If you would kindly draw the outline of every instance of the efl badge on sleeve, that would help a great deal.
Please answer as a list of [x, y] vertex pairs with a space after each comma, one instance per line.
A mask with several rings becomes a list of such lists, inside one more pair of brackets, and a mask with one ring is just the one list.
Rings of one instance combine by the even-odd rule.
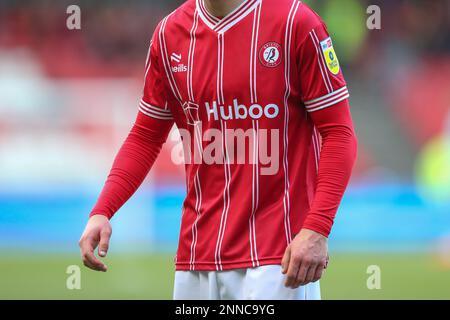
[[322, 53], [323, 52], [327, 66], [331, 73], [335, 75], [337, 75], [340, 71], [340, 67], [338, 59], [334, 49], [332, 41], [330, 37], [321, 42]]

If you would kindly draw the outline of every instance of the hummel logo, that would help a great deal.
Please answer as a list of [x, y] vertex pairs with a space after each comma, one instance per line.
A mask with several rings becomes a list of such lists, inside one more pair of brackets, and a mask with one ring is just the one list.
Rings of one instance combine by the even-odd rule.
[[181, 54], [172, 53], [171, 57], [171, 61], [176, 61], [174, 62], [179, 63], [181, 62], [181, 58], [182, 58]]

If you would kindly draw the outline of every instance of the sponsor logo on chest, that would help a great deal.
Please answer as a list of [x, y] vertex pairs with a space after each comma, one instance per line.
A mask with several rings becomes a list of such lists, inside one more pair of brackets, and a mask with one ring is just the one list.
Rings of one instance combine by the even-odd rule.
[[[238, 99], [234, 99], [232, 105], [225, 106], [221, 106], [215, 101], [211, 103], [206, 102], [204, 106], [208, 117], [208, 121], [231, 120], [247, 120], [245, 119], [258, 120], [263, 118], [270, 119], [276, 119], [280, 112], [280, 109], [278, 105], [274, 104], [268, 104], [264, 106], [259, 104], [253, 104], [248, 107], [246, 105], [238, 103]], [[188, 124], [193, 125], [200, 122], [199, 111], [199, 105], [191, 102], [185, 102], [183, 105], [183, 110]]]
[[248, 119], [257, 120], [263, 118], [272, 119], [276, 118], [279, 114], [280, 110], [279, 106], [275, 104], [268, 104], [264, 106], [259, 104], [253, 104], [248, 107], [248, 106], [239, 103], [238, 99], [234, 99], [232, 105], [225, 106], [221, 106], [215, 101], [211, 104], [207, 102], [205, 104], [206, 111], [208, 116], [208, 120], [239, 120], [239, 119], [243, 120]]

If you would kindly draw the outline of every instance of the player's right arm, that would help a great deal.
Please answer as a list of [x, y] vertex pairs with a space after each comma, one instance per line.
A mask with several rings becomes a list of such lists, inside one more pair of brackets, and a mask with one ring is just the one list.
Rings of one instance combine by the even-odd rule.
[[157, 33], [156, 31], [150, 46], [145, 71], [145, 82], [143, 98], [140, 102], [139, 111], [135, 122], [128, 136], [117, 154], [111, 170], [96, 204], [91, 213], [85, 229], [80, 239], [79, 244], [84, 265], [93, 270], [106, 272], [107, 268], [105, 264], [95, 256], [95, 250], [98, 246], [98, 254], [101, 258], [106, 256], [112, 231], [110, 220], [118, 210], [122, 207], [141, 185], [154, 163], [173, 125], [174, 121], [171, 112], [167, 107], [171, 102], [165, 75], [160, 59]]

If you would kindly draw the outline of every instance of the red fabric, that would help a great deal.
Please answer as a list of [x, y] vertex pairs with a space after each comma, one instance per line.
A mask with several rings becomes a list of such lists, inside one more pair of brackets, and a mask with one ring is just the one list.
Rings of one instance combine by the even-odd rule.
[[315, 125], [318, 129], [322, 138], [322, 147], [321, 151], [315, 196], [309, 213], [303, 224], [303, 228], [307, 228], [327, 236], [330, 234], [333, 223], [337, 210], [349, 181], [357, 153], [357, 141], [347, 100], [336, 105], [332, 108], [325, 109], [311, 113], [311, 117]]
[[172, 124], [167, 122], [152, 118], [139, 113], [135, 123], [128, 136], [118, 153], [106, 182], [95, 206], [92, 211], [90, 216], [97, 214], [104, 215], [110, 219], [120, 208], [135, 192], [144, 180], [155, 161], [164, 143], [171, 128]]
[[[176, 261], [176, 270], [220, 270], [251, 267], [280, 263], [287, 246], [304, 226], [328, 236], [335, 214], [349, 177], [354, 158], [355, 144], [347, 100], [349, 94], [326, 28], [320, 18], [305, 5], [295, 0], [246, 0], [234, 14], [223, 21], [214, 21], [196, 1], [189, 0], [159, 24], [153, 36], [146, 65], [144, 93], [139, 107], [138, 130], [134, 130], [119, 154], [95, 211], [110, 216], [127, 200], [143, 180], [158, 153], [170, 127], [175, 123], [184, 139], [187, 159], [196, 160], [186, 163], [187, 192], [184, 203]], [[247, 133], [245, 145], [238, 148], [245, 153], [245, 164], [236, 152], [238, 131]], [[196, 156], [199, 150], [203, 155], [212, 149], [217, 157], [200, 161]], [[319, 165], [320, 147], [317, 129], [323, 136], [323, 157]], [[141, 125], [142, 117], [148, 117], [146, 125]]]
[[[324, 109], [311, 114], [311, 118], [321, 134], [322, 140], [322, 145], [315, 197], [309, 213], [303, 224], [303, 228], [311, 229], [326, 236], [330, 233], [337, 210], [349, 180], [357, 152], [357, 144], [348, 103], [346, 100], [333, 108]], [[145, 116], [139, 113], [135, 123], [123, 145], [117, 155], [110, 173], [103, 189], [91, 215], [100, 214], [110, 219], [135, 192], [144, 180], [156, 159], [166, 139], [171, 127], [167, 122]]]

